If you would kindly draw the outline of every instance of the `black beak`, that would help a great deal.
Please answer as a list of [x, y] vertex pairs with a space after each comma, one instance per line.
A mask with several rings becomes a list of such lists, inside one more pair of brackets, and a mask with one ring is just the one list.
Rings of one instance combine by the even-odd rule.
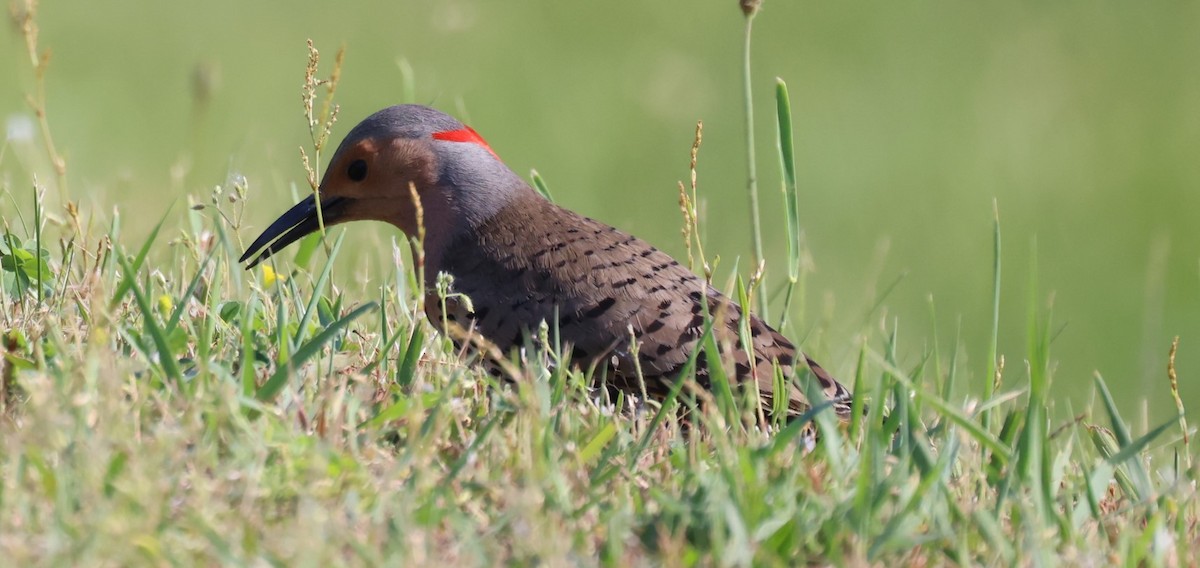
[[[239, 260], [239, 264], [253, 257], [246, 269], [251, 269], [276, 252], [319, 229], [317, 206], [314, 196], [310, 195], [283, 214], [264, 231], [248, 248]], [[349, 200], [343, 197], [336, 197], [323, 200], [321, 206], [321, 217], [325, 226], [335, 224], [343, 213]]]

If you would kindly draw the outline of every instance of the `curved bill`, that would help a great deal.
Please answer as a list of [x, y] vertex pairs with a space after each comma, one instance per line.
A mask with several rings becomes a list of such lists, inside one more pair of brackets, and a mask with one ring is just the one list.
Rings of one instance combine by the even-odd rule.
[[[251, 269], [279, 250], [317, 230], [319, 226], [315, 196], [310, 195], [283, 214], [266, 229], [247, 249], [238, 262], [244, 262], [253, 257], [246, 268]], [[335, 223], [344, 211], [348, 198], [335, 197], [323, 200], [320, 208], [325, 227]]]

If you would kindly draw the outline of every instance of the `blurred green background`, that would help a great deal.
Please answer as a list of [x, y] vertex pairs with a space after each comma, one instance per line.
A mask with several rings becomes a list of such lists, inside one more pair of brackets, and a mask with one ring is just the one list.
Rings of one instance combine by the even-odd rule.
[[[1054, 393], [1080, 407], [1100, 370], [1129, 412], [1173, 413], [1164, 374], [1170, 338], [1182, 335], [1179, 369], [1185, 402], [1200, 406], [1200, 226], [1200, 3], [1005, 2], [831, 3], [767, 0], [755, 24], [754, 72], [760, 175], [772, 284], [783, 283], [785, 249], [774, 135], [773, 80], [784, 77], [792, 94], [803, 223], [816, 269], [809, 279], [803, 320], [789, 330], [842, 376], [852, 375], [860, 336], [881, 349], [881, 322], [899, 323], [903, 363], [913, 366], [935, 338], [930, 298], [936, 303], [936, 331], [944, 354], [961, 335], [961, 366], [974, 385], [983, 382], [990, 325], [992, 200], [998, 201], [1005, 243], [1000, 351], [1007, 356], [1007, 386], [1023, 384], [1031, 257], [1036, 238], [1039, 307], [1054, 299]], [[537, 167], [561, 203], [682, 254], [676, 182], [685, 178], [695, 121], [706, 122], [698, 173], [707, 212], [707, 247], [723, 257], [721, 276], [749, 252], [739, 66], [743, 19], [735, 1], [488, 2], [467, 0], [358, 2], [114, 2], [45, 2], [40, 6], [41, 44], [53, 52], [47, 86], [51, 128], [68, 161], [71, 192], [86, 210], [103, 218], [117, 205], [124, 216], [126, 245], [137, 244], [172, 202], [181, 221], [187, 193], [202, 201], [234, 172], [250, 180], [246, 240], [291, 204], [291, 184], [303, 185], [297, 147], [308, 142], [299, 96], [308, 37], [317, 41], [326, 74], [339, 45], [347, 48], [335, 142], [361, 117], [404, 98], [399, 59], [407, 60], [415, 74], [416, 100], [459, 115], [459, 108], [518, 174]], [[0, 63], [0, 107], [10, 140], [0, 166], [6, 195], [0, 205], [6, 223], [28, 200], [31, 175], [52, 179], [23, 99], [34, 85], [21, 37], [9, 26]], [[378, 286], [378, 270], [391, 260], [386, 226], [353, 229], [340, 284]], [[878, 310], [875, 297], [899, 279]]]

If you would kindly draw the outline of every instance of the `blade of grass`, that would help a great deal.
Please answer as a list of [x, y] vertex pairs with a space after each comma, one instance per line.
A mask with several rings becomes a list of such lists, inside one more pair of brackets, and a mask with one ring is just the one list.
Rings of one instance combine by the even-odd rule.
[[[1000, 306], [1001, 269], [1001, 233], [997, 199], [993, 199], [993, 275], [992, 298], [992, 322], [990, 339], [988, 345], [987, 372], [984, 376], [983, 395], [984, 400], [992, 398], [997, 367]], [[990, 429], [991, 413], [986, 411], [981, 414], [981, 423], [985, 429]]]
[[1172, 417], [1172, 418], [1143, 435], [1129, 444], [1121, 448], [1119, 452], [1107, 457], [1107, 461], [1113, 465], [1119, 465], [1140, 453], [1156, 438], [1160, 435], [1173, 424], [1177, 422], [1178, 417]]
[[531, 180], [537, 192], [549, 201], [554, 202], [554, 199], [547, 185], [542, 177], [536, 169], [532, 169], [530, 173]]
[[415, 379], [417, 366], [425, 341], [425, 335], [422, 327], [418, 325], [413, 327], [412, 334], [403, 358], [398, 367], [395, 380], [396, 384], [402, 388], [407, 388], [412, 385]]
[[788, 260], [787, 264], [788, 278], [782, 311], [778, 327], [782, 328], [786, 325], [794, 290], [799, 280], [801, 261], [801, 244], [795, 158], [794, 152], [793, 129], [787, 84], [780, 78], [776, 78], [776, 93], [777, 145], [782, 173], [787, 242]]
[[164, 328], [164, 332], [169, 336], [175, 329], [181, 319], [182, 315], [185, 311], [191, 297], [195, 292], [203, 278], [208, 263], [215, 257], [216, 247], [214, 247], [205, 258], [200, 265], [195, 275], [176, 304]]
[[937, 411], [943, 414], [952, 422], [963, 428], [983, 446], [999, 454], [1005, 459], [1010, 459], [1012, 454], [1008, 447], [989, 431], [939, 397], [920, 390], [913, 390], [912, 381], [906, 373], [888, 362], [876, 352], [870, 350], [869, 355], [874, 361], [888, 371], [892, 377], [907, 387], [913, 396], [920, 399]]
[[155, 226], [140, 249], [132, 263], [126, 263], [122, 256], [122, 265], [126, 271], [123, 279], [113, 296], [110, 302], [110, 307], [115, 307], [124, 297], [134, 285], [134, 279], [137, 273], [141, 268], [152, 245], [155, 241], [170, 211], [170, 206], [167, 211]]
[[139, 309], [142, 314], [145, 326], [155, 345], [159, 365], [166, 376], [177, 382], [182, 378], [174, 356], [170, 349], [166, 336], [156, 320], [151, 306], [143, 290], [135, 283], [133, 275], [134, 271], [125, 257], [122, 253], [117, 257], [126, 275], [126, 282], [129, 282], [129, 288], [133, 293]]
[[241, 308], [240, 331], [242, 341], [241, 348], [242, 355], [240, 369], [242, 388], [242, 395], [247, 398], [253, 397], [256, 387], [256, 374], [254, 366], [256, 359], [253, 324], [258, 308], [258, 295], [255, 291]]
[[296, 350], [286, 362], [277, 362], [276, 369], [272, 376], [257, 389], [255, 396], [259, 401], [266, 401], [274, 399], [284, 387], [293, 369], [298, 368], [320, 351], [325, 344], [336, 337], [339, 332], [355, 319], [364, 314], [377, 308], [377, 304], [372, 301], [357, 308], [332, 324]]
[[334, 263], [345, 237], [345, 231], [340, 231], [330, 252], [320, 275], [313, 287], [312, 293], [299, 322], [295, 336], [292, 340], [293, 344], [298, 344], [304, 339], [309, 322], [316, 311], [319, 300], [331, 274]]

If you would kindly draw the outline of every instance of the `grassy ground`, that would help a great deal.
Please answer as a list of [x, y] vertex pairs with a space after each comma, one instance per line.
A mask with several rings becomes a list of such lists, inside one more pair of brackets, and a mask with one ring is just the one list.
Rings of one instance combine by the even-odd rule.
[[[1045, 416], [1049, 323], [1032, 314], [1030, 348], [1027, 369], [1002, 368], [994, 396], [980, 400], [944, 399], [961, 370], [935, 346], [918, 365], [901, 369], [893, 357], [900, 340], [864, 347], [853, 383], [877, 410], [839, 429], [824, 411], [816, 416], [824, 434], [814, 447], [803, 442], [795, 425], [773, 436], [742, 427], [735, 412], [705, 412], [703, 433], [682, 437], [677, 424], [650, 410], [633, 417], [587, 395], [584, 376], [553, 370], [552, 356], [533, 350], [523, 362], [519, 388], [499, 388], [463, 362], [419, 319], [410, 275], [404, 268], [375, 294], [337, 290], [323, 270], [245, 273], [233, 262], [240, 248], [224, 229], [224, 219], [207, 211], [188, 212], [194, 229], [148, 241], [141, 251], [170, 247], [174, 254], [145, 256], [120, 244], [119, 226], [44, 256], [49, 273], [40, 301], [33, 290], [9, 298], [4, 307], [6, 400], [0, 445], [0, 549], [10, 564], [270, 564], [279, 565], [465, 563], [793, 565], [796, 561], [841, 564], [1023, 564], [1060, 559], [1079, 564], [1193, 565], [1197, 545], [1196, 470], [1174, 416], [1147, 430], [1122, 421], [1100, 378], [1098, 402], [1066, 425]], [[691, 404], [686, 389], [676, 403]]]
[[[671, 406], [694, 404], [697, 394], [685, 386], [668, 406], [629, 413], [620, 401], [595, 400], [586, 388], [588, 378], [555, 366], [553, 350], [530, 349], [519, 363], [518, 388], [501, 388], [461, 358], [421, 320], [418, 289], [401, 240], [375, 257], [394, 259], [382, 279], [369, 283], [333, 272], [342, 242], [337, 230], [325, 246], [313, 239], [261, 271], [245, 272], [234, 262], [242, 250], [244, 206], [254, 196], [243, 178], [232, 178], [203, 202], [168, 210], [147, 239], [128, 239], [125, 217], [63, 207], [41, 187], [56, 176], [53, 146], [46, 146], [41, 180], [8, 185], [3, 220], [3, 416], [0, 420], [0, 554], [9, 565], [149, 564], [404, 565], [439, 562], [627, 565], [972, 564], [1195, 565], [1200, 510], [1183, 405], [1153, 421], [1123, 419], [1102, 377], [1095, 376], [1093, 403], [1051, 416], [1052, 341], [1060, 329], [1041, 307], [1035, 279], [1028, 277], [1024, 351], [1004, 353], [992, 342], [965, 345], [906, 340], [891, 321], [878, 341], [862, 341], [844, 379], [873, 410], [840, 427], [820, 408], [809, 416], [823, 435], [814, 445], [800, 437], [801, 422], [770, 435], [744, 426], [743, 406], [719, 396], [697, 414], [702, 428], [681, 436]], [[963, 352], [994, 354], [985, 384], [967, 390]], [[1002, 291], [999, 222], [993, 227], [994, 249], [991, 301]], [[1151, 389], [1178, 394], [1166, 376]], [[799, 246], [788, 261], [803, 273]]]

